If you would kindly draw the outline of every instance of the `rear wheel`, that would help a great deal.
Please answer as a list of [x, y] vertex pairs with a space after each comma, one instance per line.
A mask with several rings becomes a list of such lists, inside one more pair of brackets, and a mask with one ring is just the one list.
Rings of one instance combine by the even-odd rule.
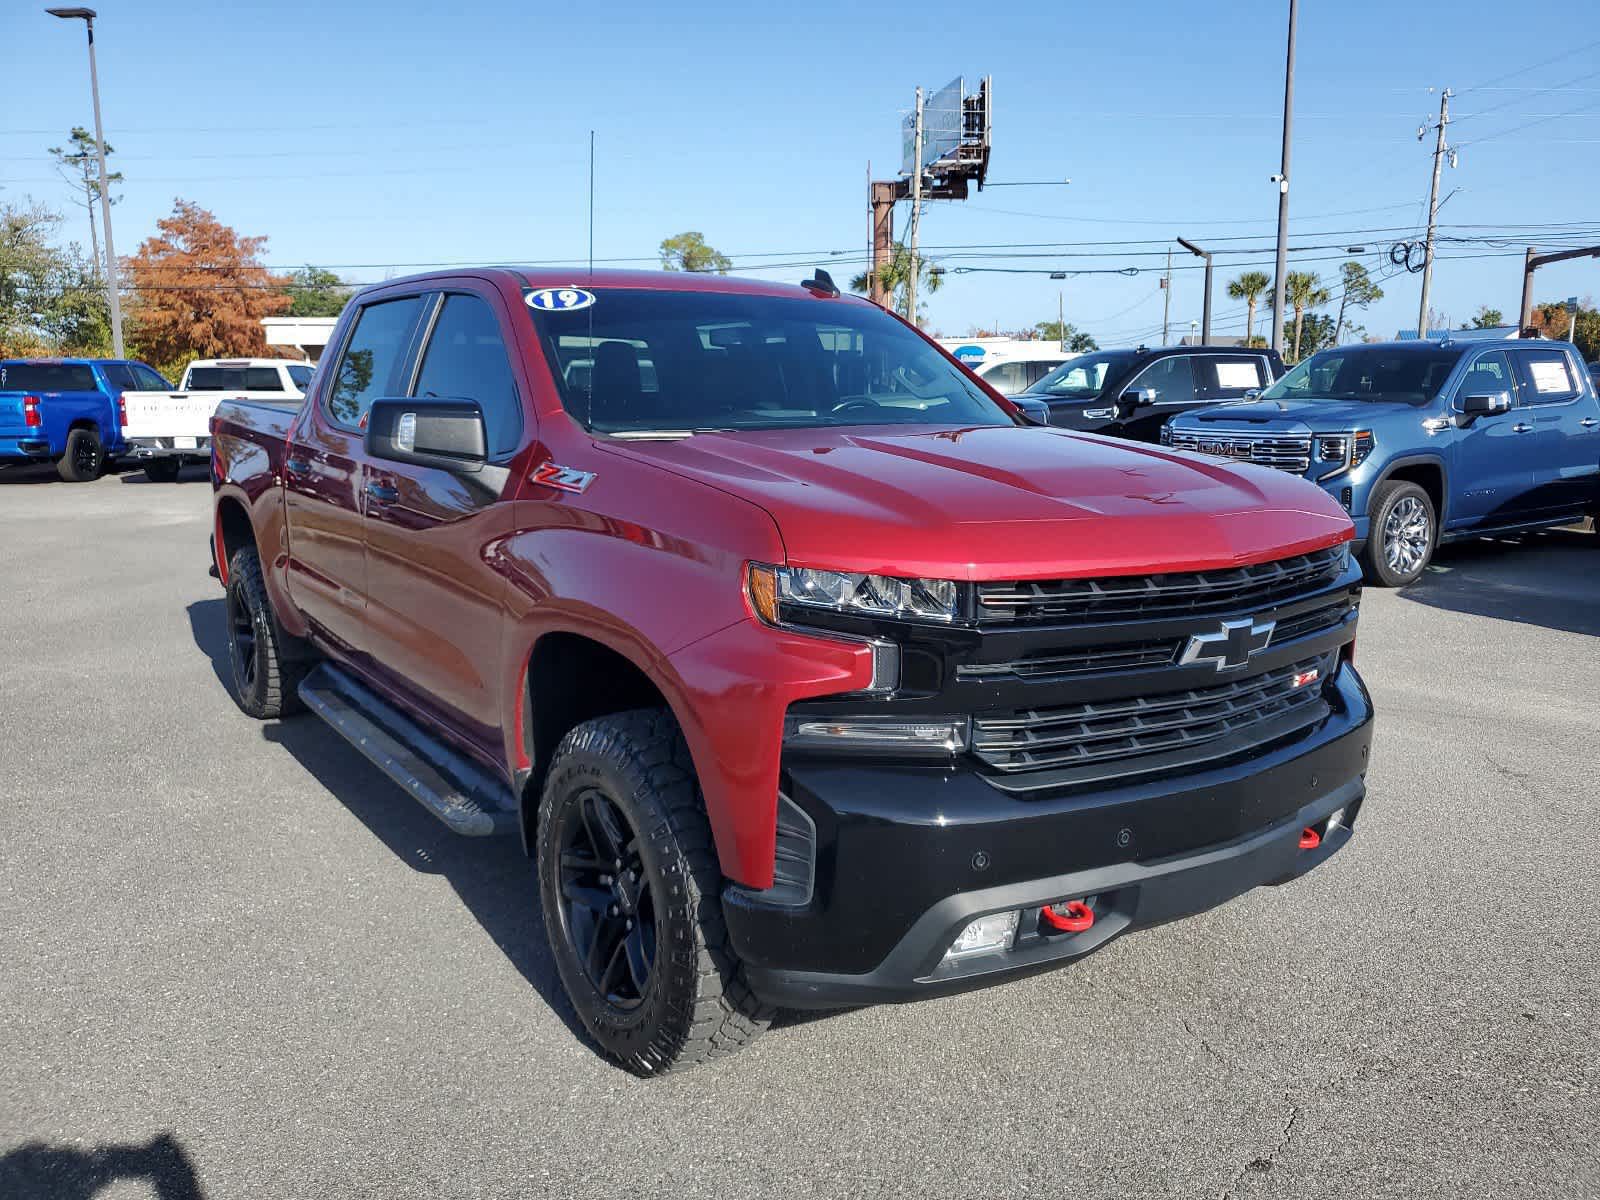
[[226, 608], [229, 655], [235, 699], [244, 712], [261, 720], [293, 714], [302, 708], [297, 689], [309, 667], [307, 659], [294, 653], [294, 641], [280, 629], [271, 608], [255, 547], [246, 547], [236, 551], [229, 563]]
[[653, 1075], [737, 1051], [765, 1028], [772, 1013], [751, 994], [728, 940], [720, 902], [721, 878], [700, 793], [679, 728], [668, 712], [649, 709], [581, 723], [565, 736], [552, 762], [538, 814], [537, 863], [546, 928], [561, 979], [582, 1023], [606, 1056], [637, 1075]]
[[158, 457], [146, 460], [143, 465], [144, 473], [149, 481], [167, 483], [176, 481], [181, 471], [182, 459], [177, 457]]
[[1429, 495], [1417, 484], [1404, 481], [1387, 481], [1376, 488], [1372, 499], [1369, 535], [1361, 558], [1367, 580], [1385, 587], [1405, 586], [1420, 577], [1431, 558], [1437, 536], [1436, 516]]
[[99, 435], [95, 430], [87, 428], [69, 430], [64, 453], [57, 462], [58, 475], [66, 482], [84, 482], [96, 480], [105, 471], [106, 457]]

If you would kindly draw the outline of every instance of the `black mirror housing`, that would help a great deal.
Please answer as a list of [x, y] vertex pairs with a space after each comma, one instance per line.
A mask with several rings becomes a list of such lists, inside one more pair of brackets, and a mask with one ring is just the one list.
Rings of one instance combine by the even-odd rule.
[[1471, 418], [1505, 413], [1510, 411], [1511, 405], [1510, 397], [1503, 393], [1498, 394], [1476, 394], [1463, 397], [1461, 402], [1463, 414]]
[[474, 400], [419, 398], [387, 398], [374, 401], [369, 411], [364, 443], [368, 457], [470, 474], [480, 471], [487, 462], [487, 429], [480, 405]]

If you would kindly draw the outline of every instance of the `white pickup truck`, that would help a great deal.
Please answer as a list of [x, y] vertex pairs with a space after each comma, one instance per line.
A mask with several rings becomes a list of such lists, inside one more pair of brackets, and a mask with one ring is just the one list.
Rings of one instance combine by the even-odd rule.
[[173, 391], [130, 391], [122, 394], [126, 454], [140, 462], [151, 481], [175, 481], [185, 461], [206, 461], [210, 452], [210, 420], [218, 404], [225, 399], [240, 399], [299, 406], [314, 371], [310, 364], [277, 359], [201, 359], [189, 364], [179, 388]]

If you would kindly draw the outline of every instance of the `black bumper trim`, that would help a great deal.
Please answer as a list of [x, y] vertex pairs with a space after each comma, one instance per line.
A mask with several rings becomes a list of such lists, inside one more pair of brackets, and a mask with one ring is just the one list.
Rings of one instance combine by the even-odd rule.
[[[830, 1008], [873, 1003], [905, 1002], [966, 991], [1054, 968], [1097, 949], [1121, 934], [1205, 911], [1259, 886], [1286, 883], [1326, 861], [1353, 838], [1351, 827], [1333, 827], [1315, 850], [1300, 850], [1299, 837], [1304, 828], [1322, 823], [1336, 810], [1358, 808], [1365, 794], [1364, 780], [1356, 777], [1299, 809], [1292, 817], [1258, 833], [1195, 853], [1152, 863], [1127, 862], [945, 897], [924, 913], [877, 968], [862, 975], [747, 967], [751, 988], [766, 1002], [793, 1008]], [[1101, 896], [1108, 899], [1089, 931], [1033, 941], [1011, 950], [944, 965], [943, 954], [965, 926], [977, 917], [1084, 896]]]

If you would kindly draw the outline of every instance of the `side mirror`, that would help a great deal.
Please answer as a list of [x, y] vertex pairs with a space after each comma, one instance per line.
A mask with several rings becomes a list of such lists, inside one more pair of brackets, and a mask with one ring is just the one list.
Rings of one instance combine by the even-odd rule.
[[480, 405], [473, 400], [441, 400], [429, 398], [400, 398], [374, 400], [369, 412], [365, 440], [365, 452], [372, 458], [471, 474], [482, 470], [487, 460], [487, 429]]
[[1050, 409], [1047, 403], [1018, 395], [1007, 398], [1027, 424], [1041, 427], [1050, 425]]
[[1511, 399], [1506, 393], [1497, 394], [1476, 394], [1463, 397], [1461, 401], [1462, 413], [1470, 419], [1500, 414], [1510, 411]]
[[1130, 413], [1140, 407], [1145, 407], [1155, 405], [1157, 398], [1157, 392], [1151, 388], [1139, 388], [1125, 391], [1119, 399], [1119, 407], [1126, 413]]
[[1247, 401], [1253, 401], [1259, 399], [1262, 389], [1258, 388], [1248, 388], [1243, 394], [1242, 400]]

